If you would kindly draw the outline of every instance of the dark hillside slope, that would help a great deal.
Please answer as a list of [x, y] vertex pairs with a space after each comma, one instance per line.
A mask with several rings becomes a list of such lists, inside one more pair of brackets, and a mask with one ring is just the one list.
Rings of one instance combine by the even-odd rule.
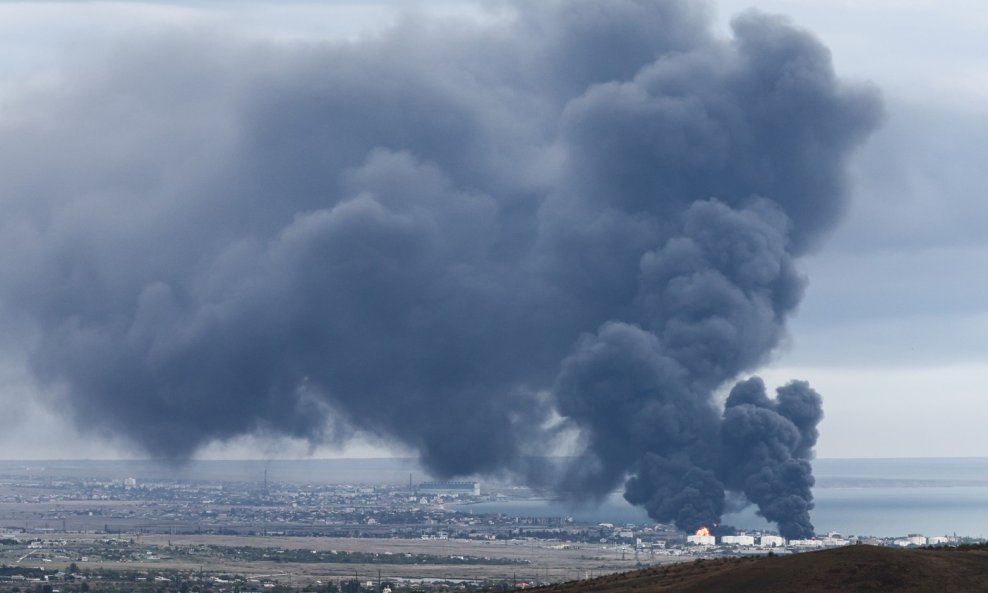
[[915, 593], [988, 592], [988, 550], [984, 547], [969, 549], [904, 550], [859, 545], [789, 556], [706, 560], [651, 568], [647, 570], [610, 575], [592, 580], [559, 585], [543, 589], [555, 593], [610, 593], [625, 592], [648, 593], [880, 593], [892, 592]]

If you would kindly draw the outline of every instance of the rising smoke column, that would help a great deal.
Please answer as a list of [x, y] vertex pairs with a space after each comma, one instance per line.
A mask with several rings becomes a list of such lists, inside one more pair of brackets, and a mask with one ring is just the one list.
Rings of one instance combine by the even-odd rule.
[[[825, 47], [783, 19], [750, 12], [737, 18], [727, 41], [713, 36], [703, 8], [692, 2], [582, 1], [509, 4], [493, 22], [475, 23], [408, 18], [380, 36], [356, 42], [290, 45], [169, 31], [134, 42], [111, 57], [98, 55], [52, 90], [7, 103], [0, 121], [0, 311], [8, 328], [6, 352], [26, 351], [26, 367], [40, 387], [83, 428], [121, 435], [153, 455], [182, 460], [209, 442], [256, 432], [322, 441], [343, 440], [355, 429], [413, 447], [430, 470], [440, 476], [501, 471], [576, 498], [600, 498], [627, 479], [627, 499], [686, 529], [718, 520], [727, 491], [743, 493], [789, 537], [812, 532], [809, 460], [820, 415], [818, 398], [802, 383], [785, 386], [774, 401], [744, 382], [722, 408], [713, 393], [768, 360], [806, 286], [793, 260], [817, 245], [839, 218], [845, 202], [844, 160], [879, 120], [875, 93], [836, 80]], [[532, 459], [575, 432], [580, 447], [574, 462], [553, 474]]]
[[734, 385], [726, 403], [721, 431], [723, 445], [722, 474], [729, 489], [744, 493], [747, 499], [758, 505], [760, 513], [768, 520], [778, 523], [780, 532], [790, 537], [806, 537], [814, 533], [809, 515], [812, 505], [811, 488], [814, 482], [809, 462], [817, 437], [816, 425], [822, 419], [821, 398], [806, 382], [794, 381], [778, 389], [776, 400], [769, 400], [761, 379], [753, 378]]

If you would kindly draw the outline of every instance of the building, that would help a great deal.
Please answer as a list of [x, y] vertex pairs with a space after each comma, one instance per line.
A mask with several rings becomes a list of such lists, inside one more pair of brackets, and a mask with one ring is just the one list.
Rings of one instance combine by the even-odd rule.
[[716, 540], [715, 536], [711, 535], [688, 535], [687, 538], [687, 542], [691, 544], [700, 545], [708, 545], [712, 546], [716, 544]]
[[893, 544], [901, 547], [916, 546], [922, 546], [927, 545], [927, 537], [917, 534], [911, 534], [907, 537], [894, 540]]
[[783, 537], [774, 535], [762, 535], [759, 539], [759, 545], [763, 547], [780, 547], [785, 545], [785, 540]]
[[444, 482], [424, 482], [419, 484], [416, 490], [420, 494], [443, 495], [468, 495], [479, 496], [481, 492], [479, 482]]
[[730, 545], [753, 546], [755, 543], [755, 539], [753, 536], [744, 534], [740, 534], [736, 535], [726, 535], [721, 537], [721, 544]]

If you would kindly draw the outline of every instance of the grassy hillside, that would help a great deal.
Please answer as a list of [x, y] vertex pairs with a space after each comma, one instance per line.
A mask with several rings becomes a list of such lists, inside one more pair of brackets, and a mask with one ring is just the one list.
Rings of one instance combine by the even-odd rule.
[[871, 592], [938, 593], [988, 591], [988, 549], [981, 547], [964, 549], [904, 550], [859, 545], [788, 556], [707, 560], [672, 565], [549, 587], [542, 590], [554, 593], [722, 593], [844, 593]]

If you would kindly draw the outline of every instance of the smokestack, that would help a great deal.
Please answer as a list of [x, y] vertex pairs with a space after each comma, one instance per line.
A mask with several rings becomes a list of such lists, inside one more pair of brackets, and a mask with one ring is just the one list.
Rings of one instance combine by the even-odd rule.
[[[364, 41], [298, 46], [173, 32], [130, 41], [127, 50], [96, 57], [29, 105], [9, 107], [0, 135], [0, 247], [0, 307], [10, 348], [29, 346], [28, 367], [39, 386], [84, 429], [116, 434], [155, 456], [183, 460], [207, 444], [256, 433], [338, 444], [360, 431], [416, 450], [428, 472], [438, 478], [498, 472], [577, 499], [599, 499], [626, 481], [627, 499], [690, 531], [720, 519], [727, 491], [744, 495], [789, 536], [811, 532], [811, 459], [820, 399], [802, 382], [784, 386], [771, 401], [757, 381], [737, 384], [725, 410], [712, 395], [770, 360], [806, 287], [797, 260], [824, 239], [846, 206], [845, 160], [880, 119], [875, 93], [837, 80], [826, 47], [784, 19], [750, 11], [734, 20], [731, 39], [714, 36], [704, 8], [687, 1], [577, 1], [516, 3], [498, 24], [412, 19]], [[537, 457], [573, 441], [581, 443], [572, 463], [555, 471]]]

